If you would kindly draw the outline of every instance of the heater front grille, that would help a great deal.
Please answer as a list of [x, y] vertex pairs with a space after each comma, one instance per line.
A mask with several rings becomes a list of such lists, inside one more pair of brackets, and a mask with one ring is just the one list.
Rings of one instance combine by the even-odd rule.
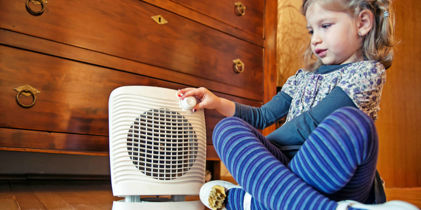
[[129, 130], [127, 137], [127, 148], [129, 156], [136, 167], [144, 174], [159, 180], [172, 180], [181, 176], [190, 170], [196, 160], [199, 147], [198, 144], [198, 138], [191, 124], [184, 116], [177, 112], [164, 108], [152, 109], [142, 114], [134, 121]]

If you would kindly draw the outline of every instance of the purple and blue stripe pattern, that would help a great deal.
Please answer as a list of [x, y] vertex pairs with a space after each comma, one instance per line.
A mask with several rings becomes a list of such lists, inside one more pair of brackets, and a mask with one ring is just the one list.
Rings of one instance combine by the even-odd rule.
[[235, 188], [228, 191], [227, 209], [243, 209], [243, 198], [246, 191], [252, 195], [252, 204], [251, 209], [336, 209], [336, 201], [345, 200], [355, 200], [364, 203], [368, 199], [375, 174], [377, 161], [378, 145], [377, 133], [372, 119], [356, 108], [346, 107], [337, 110], [323, 120], [319, 125], [310, 135], [295, 156], [290, 161], [285, 155], [254, 128], [240, 118], [233, 117], [225, 118], [215, 126], [213, 137], [213, 144], [219, 156], [235, 179], [242, 188]]

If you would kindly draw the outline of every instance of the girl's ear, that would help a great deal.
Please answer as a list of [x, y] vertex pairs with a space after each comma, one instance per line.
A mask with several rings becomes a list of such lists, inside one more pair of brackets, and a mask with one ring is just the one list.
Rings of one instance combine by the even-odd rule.
[[370, 10], [366, 9], [360, 12], [358, 16], [358, 24], [357, 22], [358, 30], [357, 28], [359, 37], [360, 36], [364, 36], [368, 34], [371, 30], [373, 28], [374, 22], [374, 16], [372, 12]]

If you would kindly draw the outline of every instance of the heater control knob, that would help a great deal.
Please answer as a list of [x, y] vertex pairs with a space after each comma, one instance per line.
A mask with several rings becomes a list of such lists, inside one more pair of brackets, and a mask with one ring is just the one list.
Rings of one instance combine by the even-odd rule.
[[189, 97], [187, 97], [180, 101], [180, 105], [183, 110], [191, 110], [197, 103], [196, 98], [191, 96]]

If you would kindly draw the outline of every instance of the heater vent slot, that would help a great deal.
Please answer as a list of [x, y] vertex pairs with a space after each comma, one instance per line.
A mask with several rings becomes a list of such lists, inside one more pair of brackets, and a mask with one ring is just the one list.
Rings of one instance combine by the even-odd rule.
[[176, 111], [172, 111], [166, 108], [152, 109], [145, 112], [135, 119], [128, 132], [127, 139], [127, 148], [129, 156], [135, 166], [144, 174], [158, 180], [172, 180], [180, 177], [190, 170], [196, 160], [199, 148], [198, 138], [190, 122], [182, 115]]

